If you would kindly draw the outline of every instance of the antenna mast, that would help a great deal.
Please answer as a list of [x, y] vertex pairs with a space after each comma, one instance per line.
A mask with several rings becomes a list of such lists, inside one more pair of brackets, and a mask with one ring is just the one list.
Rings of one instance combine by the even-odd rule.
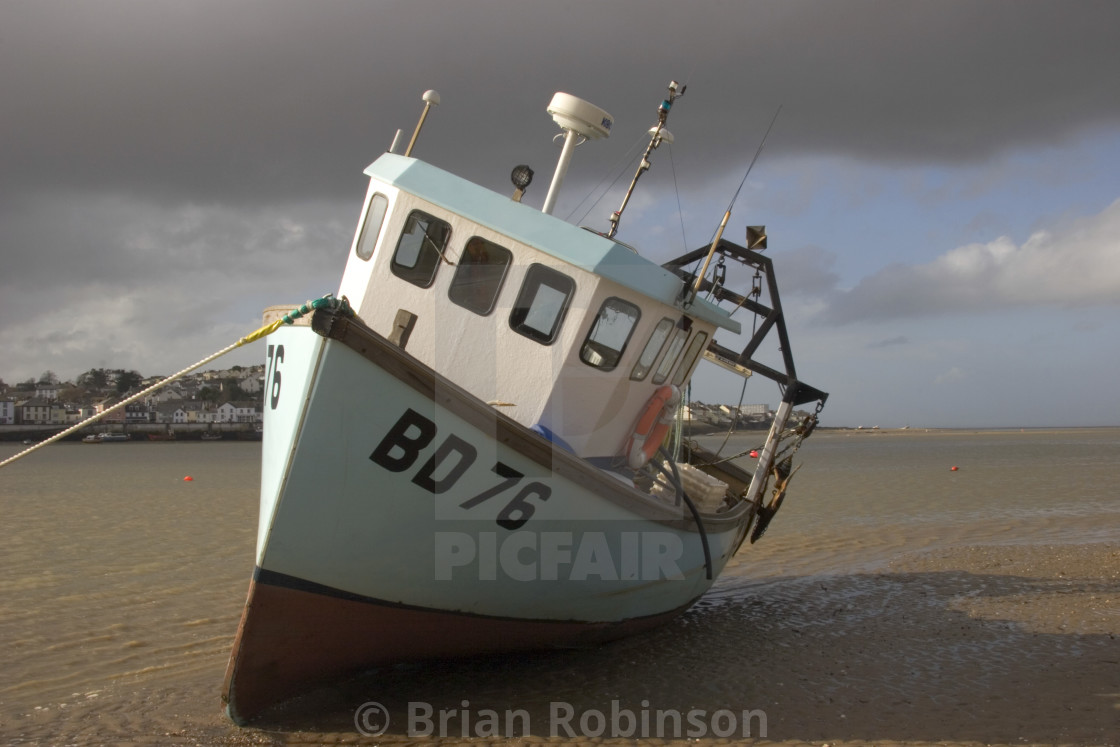
[[672, 144], [673, 138], [670, 132], [664, 128], [669, 111], [676, 99], [684, 95], [687, 86], [682, 86], [676, 81], [671, 81], [669, 85], [669, 97], [661, 103], [658, 109], [658, 122], [650, 131], [650, 141], [642, 157], [641, 162], [618, 210], [613, 213], [609, 219], [611, 226], [607, 234], [607, 238], [613, 238], [618, 230], [618, 224], [632, 194], [636, 184], [641, 175], [651, 167], [649, 159], [653, 151], [663, 142]]
[[425, 105], [413, 134], [405, 152], [405, 157], [410, 156], [419, 136], [421, 129], [424, 124], [429, 112], [433, 106], [438, 106], [440, 102], [440, 97], [437, 91], [431, 90], [426, 90], [422, 97]]
[[749, 165], [739, 186], [731, 200], [719, 226], [708, 253], [699, 272], [696, 277], [695, 282], [691, 290], [691, 296], [695, 297], [699, 292], [711, 260], [716, 251], [736, 200], [760, 154], [781, 110], [781, 106], [779, 106], [767, 129], [753, 158]]

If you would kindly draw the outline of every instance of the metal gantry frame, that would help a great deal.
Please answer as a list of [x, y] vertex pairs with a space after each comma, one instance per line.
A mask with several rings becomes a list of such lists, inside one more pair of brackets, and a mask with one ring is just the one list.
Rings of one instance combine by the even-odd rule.
[[[782, 397], [744, 498], [752, 506], [757, 522], [751, 535], [752, 544], [762, 536], [782, 502], [793, 471], [792, 458], [801, 441], [811, 433], [828, 394], [798, 379], [772, 262], [759, 252], [724, 240], [720, 236], [711, 247], [702, 247], [663, 264], [683, 280], [681, 300], [685, 309], [701, 293], [706, 293], [717, 302], [729, 302], [756, 314], [761, 320], [741, 354], [720, 345], [713, 339], [708, 347], [709, 352], [778, 383], [782, 390]], [[724, 287], [726, 272], [725, 262], [729, 259], [754, 269], [756, 278], [765, 277], [769, 306], [761, 302], [761, 286], [756, 286], [748, 297]], [[791, 450], [779, 459], [779, 447], [794, 407], [816, 401], [816, 409], [795, 431], [798, 440]], [[784, 370], [779, 370], [755, 360], [754, 356], [764, 339], [775, 330], [777, 335]], [[706, 275], [697, 279], [695, 271], [686, 268], [703, 260], [705, 269], [716, 254], [720, 257], [710, 281]], [[769, 502], [764, 501], [766, 489], [773, 478], [776, 482]]]
[[[731, 259], [749, 267], [765, 278], [769, 306], [756, 299], [741, 295], [705, 277], [695, 286], [699, 293], [709, 293], [717, 302], [728, 302], [758, 315], [762, 319], [741, 354], [716, 343], [714, 338], [707, 348], [716, 355], [735, 362], [756, 373], [774, 381], [783, 387], [783, 400], [792, 407], [815, 401], [823, 404], [828, 394], [803, 382], [798, 379], [771, 259], [758, 252], [721, 239], [714, 250], [722, 259]], [[664, 263], [663, 267], [675, 273], [685, 281], [682, 293], [691, 297], [695, 281], [694, 272], [685, 268], [704, 259], [713, 249], [706, 246]], [[772, 330], [776, 330], [784, 371], [773, 368], [754, 359], [755, 352]], [[692, 299], [686, 296], [685, 304]]]

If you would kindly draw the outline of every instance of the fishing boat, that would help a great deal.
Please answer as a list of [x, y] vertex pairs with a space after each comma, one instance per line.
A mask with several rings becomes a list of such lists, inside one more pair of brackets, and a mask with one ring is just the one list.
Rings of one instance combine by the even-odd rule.
[[[533, 174], [525, 165], [513, 169], [513, 196], [491, 191], [412, 156], [421, 127], [439, 95], [431, 91], [407, 149], [402, 138], [365, 170], [370, 182], [336, 298], [316, 310], [308, 323], [283, 326], [268, 335], [260, 508], [254, 572], [228, 666], [223, 697], [229, 716], [240, 724], [320, 682], [399, 662], [596, 643], [647, 630], [677, 616], [703, 595], [747, 538], [758, 539], [785, 496], [795, 451], [812, 430], [827, 394], [798, 380], [763, 230], [750, 229], [747, 247], [722, 239], [730, 208], [712, 245], [658, 264], [615, 238], [623, 211], [654, 149], [670, 139], [665, 117], [684, 88], [672, 82], [637, 173], [607, 231], [586, 230], [551, 215], [576, 144], [609, 137], [614, 118], [593, 104], [559, 92], [546, 109], [561, 129], [563, 149], [541, 210], [521, 202]], [[704, 359], [745, 376], [758, 373], [779, 383], [783, 397], [752, 472], [669, 437], [692, 373]], [[740, 334], [739, 314], [757, 314], [760, 322], [742, 353], [716, 343], [715, 333]], [[781, 363], [772, 368], [755, 359], [755, 350], [772, 332], [779, 338]], [[732, 290], [731, 265], [755, 274], [744, 295]]]
[[201, 434], [201, 440], [206, 441], [213, 441], [222, 440], [223, 436], [221, 432], [206, 431]]
[[111, 432], [104, 432], [98, 435], [98, 441], [102, 443], [124, 442], [132, 440], [130, 434]]

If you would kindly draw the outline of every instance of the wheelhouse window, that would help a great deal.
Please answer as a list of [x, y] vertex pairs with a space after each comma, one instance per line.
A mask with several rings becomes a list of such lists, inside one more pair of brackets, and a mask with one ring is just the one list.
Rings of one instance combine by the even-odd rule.
[[393, 274], [420, 287], [430, 287], [433, 282], [452, 230], [447, 222], [416, 209], [409, 214], [390, 265]]
[[[691, 324], [678, 324], [669, 342], [668, 347], [658, 366], [652, 379], [652, 383], [661, 384], [666, 380], [678, 359], [688, 337]], [[682, 322], [688, 322], [685, 318]]]
[[513, 255], [508, 249], [480, 237], [475, 236], [468, 240], [459, 258], [448, 292], [451, 301], [478, 314], [485, 316], [492, 311]]
[[632, 371], [630, 378], [637, 381], [644, 380], [653, 366], [659, 354], [664, 347], [674, 326], [673, 320], [669, 318], [664, 318], [658, 322]]
[[707, 334], [703, 332], [698, 332], [692, 339], [672, 380], [673, 384], [679, 386], [683, 383], [696, 362], [698, 357], [702, 352], [707, 339]]
[[620, 298], [612, 297], [604, 302], [589, 331], [580, 351], [580, 360], [589, 365], [605, 371], [613, 370], [617, 365], [628, 343], [641, 313], [637, 306]]
[[575, 288], [574, 280], [563, 273], [541, 264], [532, 264], [527, 272], [510, 317], [510, 325], [513, 330], [542, 344], [548, 345], [555, 341]]
[[355, 250], [359, 258], [367, 261], [371, 258], [384, 221], [388, 206], [388, 200], [386, 196], [376, 192], [371, 198]]

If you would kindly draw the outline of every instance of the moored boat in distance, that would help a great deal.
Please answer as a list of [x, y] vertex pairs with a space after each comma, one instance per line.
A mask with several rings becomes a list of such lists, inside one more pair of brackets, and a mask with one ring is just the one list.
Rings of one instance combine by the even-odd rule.
[[[795, 451], [812, 431], [827, 395], [797, 379], [771, 261], [758, 252], [767, 239], [757, 230], [746, 248], [721, 239], [662, 265], [613, 239], [634, 184], [605, 234], [579, 228], [550, 215], [576, 142], [608, 137], [614, 121], [603, 109], [566, 94], [557, 94], [547, 110], [564, 131], [564, 146], [542, 211], [520, 202], [532, 176], [527, 166], [514, 169], [512, 200], [410, 156], [421, 125], [403, 155], [393, 148], [366, 169], [369, 185], [335, 304], [315, 312], [309, 326], [282, 326], [268, 336], [260, 511], [254, 573], [228, 667], [223, 697], [230, 717], [240, 723], [321, 681], [392, 663], [606, 641], [662, 624], [702, 596], [747, 537], [759, 538], [785, 496]], [[760, 374], [779, 383], [783, 397], [753, 473], [693, 446], [667, 448], [669, 429], [681, 408], [681, 392], [705, 357], [741, 375]], [[715, 333], [740, 334], [736, 312], [755, 313], [763, 320], [741, 354], [716, 344]], [[635, 182], [655, 148], [669, 137], [664, 120], [684, 88], [672, 82]], [[779, 337], [782, 364], [777, 369], [758, 362], [753, 354], [771, 331]], [[745, 296], [731, 290], [727, 266], [745, 266], [759, 280]], [[816, 402], [816, 411], [795, 417], [793, 408]], [[428, 91], [424, 115], [439, 97]]]

